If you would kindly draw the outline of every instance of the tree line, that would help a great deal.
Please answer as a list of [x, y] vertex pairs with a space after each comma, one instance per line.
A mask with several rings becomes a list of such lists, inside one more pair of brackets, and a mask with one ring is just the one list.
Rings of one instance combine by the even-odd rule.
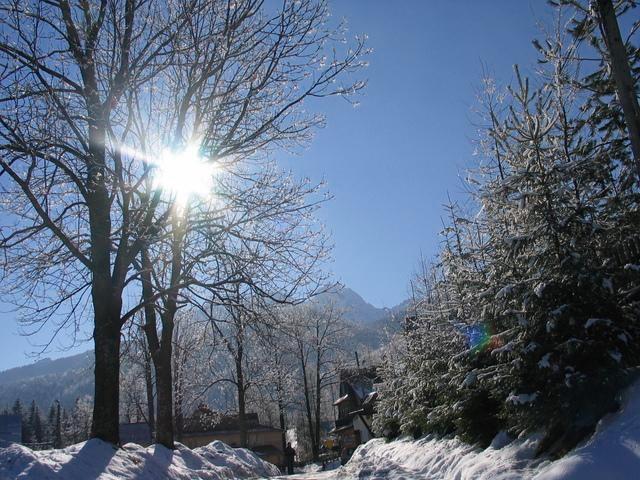
[[75, 402], [73, 408], [68, 411], [57, 399], [53, 401], [46, 415], [34, 401], [26, 408], [18, 398], [11, 408], [5, 408], [2, 413], [16, 415], [21, 418], [21, 436], [23, 444], [35, 449], [61, 448], [89, 439], [92, 410], [90, 399], [86, 398], [78, 398]]
[[[352, 363], [352, 341], [349, 324], [343, 320], [341, 311], [330, 302], [311, 301], [299, 306], [274, 305], [260, 310], [236, 311], [219, 308], [205, 314], [195, 309], [182, 311], [177, 318], [173, 341], [173, 414], [176, 440], [180, 441], [185, 433], [212, 430], [225, 414], [237, 417], [241, 446], [248, 446], [249, 413], [257, 413], [261, 423], [282, 429], [282, 448], [286, 447], [286, 431], [296, 430], [299, 457], [318, 460], [327, 423], [334, 421], [333, 402], [337, 396], [339, 371]], [[157, 389], [143, 335], [132, 333], [126, 346], [121, 379], [121, 414], [126, 420], [148, 423], [153, 431]]]

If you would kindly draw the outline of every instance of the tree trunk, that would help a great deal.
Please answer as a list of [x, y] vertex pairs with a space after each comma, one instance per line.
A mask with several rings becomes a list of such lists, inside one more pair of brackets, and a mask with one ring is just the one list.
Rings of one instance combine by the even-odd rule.
[[144, 367], [145, 371], [145, 377], [146, 395], [148, 410], [147, 408], [148, 413], [147, 420], [151, 431], [153, 436], [155, 429], [155, 402], [153, 388], [153, 384], [152, 369], [151, 360], [149, 357], [148, 352], [145, 352], [145, 363]]
[[302, 363], [301, 361], [303, 379], [304, 389], [305, 404], [307, 420], [308, 425], [311, 444], [312, 455], [315, 460], [318, 456], [318, 447], [315, 441], [314, 426], [312, 417], [311, 402], [311, 392], [309, 391], [309, 387], [307, 377], [307, 373], [306, 364], [304, 360], [304, 354], [300, 348]]
[[243, 348], [239, 344], [235, 361], [236, 365], [237, 393], [238, 393], [238, 424], [240, 436], [240, 447], [247, 448], [247, 436], [246, 407], [246, 391], [244, 383], [244, 374], [242, 366]]
[[279, 424], [282, 431], [281, 438], [282, 448], [283, 453], [286, 447], [286, 426], [284, 406], [281, 398], [278, 399], [279, 419]]
[[[279, 425], [282, 432], [281, 436], [282, 448], [283, 453], [286, 447], [286, 428], [285, 411], [283, 398], [283, 394], [282, 381], [280, 372], [278, 372], [278, 378], [276, 388], [278, 409], [279, 413]], [[276, 365], [280, 368], [277, 363], [276, 361]]]
[[163, 342], [155, 361], [155, 365], [158, 405], [156, 424], [156, 442], [170, 449], [174, 449], [173, 414], [173, 401], [172, 380], [171, 357], [171, 342], [164, 343], [165, 331], [163, 326]]
[[635, 83], [632, 76], [625, 46], [622, 40], [614, 8], [611, 0], [597, 0], [599, 19], [608, 51], [617, 94], [622, 108], [628, 132], [639, 182], [640, 180], [640, 109], [635, 90]]
[[156, 377], [157, 410], [155, 431], [156, 435], [156, 442], [161, 444], [170, 449], [174, 449], [173, 422], [173, 391], [171, 358], [172, 360], [173, 322], [177, 306], [173, 293], [169, 293], [169, 299], [166, 303], [164, 312], [161, 317], [162, 321], [161, 339], [158, 338], [155, 304], [153, 297], [153, 287], [151, 281], [151, 272], [152, 266], [146, 247], [141, 250], [142, 264], [141, 276], [142, 280], [142, 294], [144, 303], [145, 323], [144, 328], [151, 357], [154, 365]]
[[153, 267], [146, 247], [141, 250], [142, 264], [142, 286], [145, 316], [145, 331], [156, 373], [157, 414], [156, 419], [156, 442], [161, 444], [170, 449], [174, 449], [173, 400], [172, 349], [175, 318], [178, 308], [179, 285], [182, 274], [182, 251], [185, 232], [184, 225], [181, 221], [178, 211], [174, 210], [171, 217], [172, 226], [171, 255], [171, 272], [169, 285], [164, 302], [164, 309], [160, 316], [162, 325], [161, 338], [158, 339], [155, 304], [153, 292], [152, 275]]
[[120, 359], [122, 290], [114, 287], [110, 272], [110, 224], [108, 200], [103, 197], [103, 192], [99, 189], [93, 196], [90, 210], [91, 214], [92, 260], [93, 265], [92, 298], [94, 313], [94, 328], [93, 332], [95, 359], [95, 378], [94, 405], [91, 430], [91, 436], [115, 444], [119, 444], [119, 375]]
[[94, 332], [95, 366], [95, 383], [93, 416], [91, 430], [91, 437], [98, 438], [116, 445], [119, 443], [119, 377], [120, 343], [120, 331], [119, 314], [115, 319], [106, 307], [104, 311], [96, 310]]
[[316, 403], [315, 408], [315, 440], [316, 450], [314, 458], [314, 461], [317, 461], [319, 457], [320, 439], [321, 401], [321, 384], [320, 367], [321, 357], [319, 349], [317, 349], [316, 354]]
[[121, 309], [125, 270], [122, 265], [114, 265], [113, 276], [111, 270], [111, 201], [105, 182], [105, 150], [107, 115], [99, 101], [93, 70], [84, 73], [89, 117], [89, 141], [90, 159], [87, 163], [87, 201], [89, 214], [92, 280], [91, 289], [94, 319], [95, 384], [91, 436], [115, 444], [119, 444], [119, 384]]

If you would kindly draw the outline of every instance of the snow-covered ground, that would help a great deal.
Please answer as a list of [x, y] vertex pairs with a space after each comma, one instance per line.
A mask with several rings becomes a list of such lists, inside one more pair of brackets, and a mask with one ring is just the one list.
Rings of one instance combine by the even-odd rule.
[[418, 440], [403, 439], [389, 442], [377, 438], [359, 447], [347, 465], [331, 472], [307, 473], [285, 478], [326, 480], [349, 479], [377, 479], [482, 480], [530, 479], [535, 480], [632, 480], [640, 478], [640, 382], [636, 382], [628, 391], [620, 411], [603, 419], [592, 437], [562, 459], [552, 462], [546, 459], [535, 459], [534, 454], [540, 438], [532, 437], [511, 441], [503, 434], [497, 436], [489, 448], [482, 450], [468, 446], [456, 439], [438, 439], [429, 436]]
[[[628, 480], [640, 478], [640, 381], [628, 390], [622, 410], [603, 419], [593, 437], [559, 461], [533, 458], [540, 438], [532, 437], [512, 441], [504, 434], [498, 435], [491, 446], [484, 450], [471, 447], [455, 439], [437, 439], [429, 436], [418, 440], [402, 439], [390, 442], [375, 439], [359, 447], [347, 465], [329, 472], [313, 472], [309, 467], [305, 473], [282, 478], [315, 480], [360, 479], [443, 479], [503, 480], [510, 479], [554, 480]], [[261, 460], [249, 450], [231, 448], [220, 441], [192, 450], [180, 445], [174, 452], [159, 446], [145, 448], [129, 443], [119, 450], [99, 440], [91, 440], [65, 449], [36, 452], [15, 444], [0, 450], [0, 480], [97, 479], [105, 480], [198, 479], [264, 478], [280, 474], [276, 467]]]
[[85, 480], [89, 479], [112, 480], [191, 480], [195, 479], [208, 480], [266, 477], [280, 474], [279, 469], [273, 465], [262, 460], [249, 450], [231, 448], [222, 442], [216, 441], [204, 447], [197, 448], [192, 450], [180, 444], [172, 451], [157, 445], [145, 448], [135, 444], [127, 444], [121, 449], [115, 449], [112, 445], [96, 439], [58, 450], [33, 451], [16, 443], [0, 450], [0, 480]]

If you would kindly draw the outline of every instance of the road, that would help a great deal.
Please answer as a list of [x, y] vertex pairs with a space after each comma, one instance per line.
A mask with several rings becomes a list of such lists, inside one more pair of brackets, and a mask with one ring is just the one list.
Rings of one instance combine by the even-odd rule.
[[339, 472], [337, 471], [328, 471], [324, 472], [300, 473], [299, 474], [289, 475], [274, 477], [270, 477], [270, 480], [294, 480], [292, 479], [301, 480], [333, 480], [339, 478], [346, 480], [346, 477], [339, 477], [335, 475]]

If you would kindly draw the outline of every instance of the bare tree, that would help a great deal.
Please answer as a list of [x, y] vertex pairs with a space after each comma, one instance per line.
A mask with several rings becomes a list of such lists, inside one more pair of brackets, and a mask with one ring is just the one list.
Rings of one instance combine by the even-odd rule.
[[[246, 179], [228, 178], [233, 172], [220, 173], [214, 186], [215, 198], [196, 203], [171, 215], [166, 239], [143, 248], [141, 258], [142, 293], [145, 315], [145, 332], [155, 368], [158, 397], [157, 440], [169, 448], [173, 447], [172, 388], [171, 355], [174, 319], [180, 305], [192, 297], [196, 303], [211, 296], [215, 302], [236, 307], [241, 286], [257, 295], [279, 302], [291, 302], [312, 294], [323, 285], [325, 277], [321, 270], [322, 262], [328, 253], [327, 240], [323, 232], [311, 223], [313, 211], [318, 207], [318, 200], [310, 196], [316, 192], [316, 187], [305, 182], [296, 182], [265, 163], [260, 172], [254, 175], [245, 174]], [[162, 325], [157, 325], [158, 316]]]
[[124, 335], [125, 339], [122, 354], [120, 380], [120, 390], [121, 416], [132, 417], [139, 421], [141, 420], [148, 424], [152, 433], [155, 427], [155, 395], [152, 360], [142, 327], [139, 314], [130, 325], [131, 327]]
[[340, 311], [333, 303], [323, 304], [312, 303], [295, 309], [288, 313], [291, 327], [290, 334], [293, 341], [296, 358], [300, 368], [299, 372], [302, 380], [306, 419], [310, 440], [313, 460], [318, 460], [320, 451], [322, 407], [323, 395], [326, 388], [336, 381], [340, 356], [345, 344], [345, 337], [347, 330]]
[[288, 145], [307, 139], [311, 128], [322, 124], [322, 118], [303, 109], [304, 99], [355, 93], [365, 85], [361, 82], [342, 84], [335, 82], [362, 65], [363, 43], [357, 39], [355, 48], [326, 53], [342, 34], [328, 26], [325, 1], [285, 1], [277, 10], [259, 0], [180, 0], [169, 3], [143, 0], [55, 1], [50, 2], [5, 0], [0, 5], [0, 83], [0, 169], [8, 180], [1, 185], [6, 216], [2, 225], [3, 278], [32, 323], [57, 320], [58, 330], [83, 318], [89, 305], [93, 316], [93, 336], [96, 359], [92, 436], [118, 443], [118, 417], [120, 338], [122, 324], [142, 307], [124, 304], [123, 293], [138, 276], [131, 266], [151, 237], [167, 223], [172, 208], [162, 208], [162, 191], [139, 192], [154, 170], [153, 163], [166, 148], [180, 148], [197, 141], [206, 159], [224, 165], [269, 152], [269, 147]]
[[296, 395], [299, 390], [296, 357], [290, 345], [290, 337], [287, 331], [287, 323], [283, 321], [283, 311], [292, 307], [279, 305], [265, 310], [262, 314], [269, 320], [258, 326], [259, 332], [259, 347], [265, 368], [263, 382], [258, 386], [257, 395], [263, 410], [269, 412], [269, 407], [274, 407], [278, 418], [277, 423], [282, 432], [281, 440], [283, 452], [287, 443], [286, 434], [290, 424], [290, 410], [296, 405]]
[[229, 301], [224, 309], [225, 315], [213, 314], [214, 309], [210, 310], [209, 319], [214, 333], [221, 341], [231, 363], [226, 376], [217, 378], [216, 381], [225, 381], [233, 385], [236, 391], [238, 422], [240, 437], [240, 446], [247, 447], [247, 394], [253, 386], [253, 370], [256, 365], [255, 356], [251, 355], [252, 343], [250, 339], [253, 333], [251, 327], [255, 320], [251, 318], [256, 314], [251, 311], [251, 307], [242, 303], [247, 299], [241, 297], [241, 291], [237, 288], [235, 302]]

